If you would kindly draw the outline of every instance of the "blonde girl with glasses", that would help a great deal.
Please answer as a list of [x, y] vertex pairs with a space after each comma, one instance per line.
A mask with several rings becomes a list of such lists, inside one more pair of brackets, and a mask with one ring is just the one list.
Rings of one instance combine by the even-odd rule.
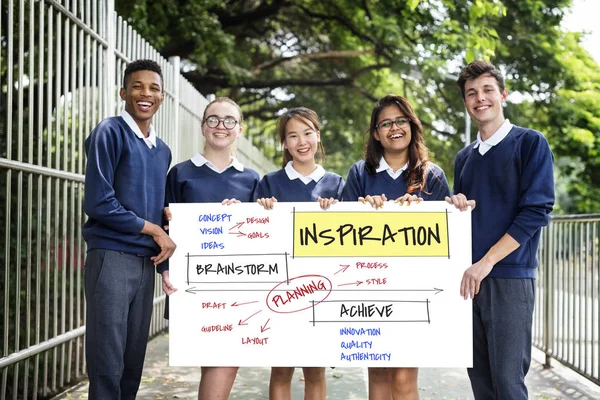
[[[191, 159], [176, 165], [171, 169], [167, 177], [166, 203], [209, 203], [220, 202], [227, 205], [242, 202], [252, 202], [260, 179], [259, 174], [255, 171], [242, 165], [233, 155], [236, 141], [242, 133], [243, 116], [240, 107], [232, 100], [226, 97], [219, 97], [209, 103], [205, 110], [201, 128], [204, 139], [204, 148], [202, 153], [198, 152]], [[200, 400], [224, 399], [228, 398], [237, 374], [238, 367], [202, 367], [198, 395]], [[167, 279], [167, 288], [163, 288], [168, 295], [176, 290]], [[159, 272], [166, 270], [168, 275], [168, 264], [159, 266]], [[168, 319], [168, 302], [164, 316]], [[168, 208], [165, 212], [169, 218]]]
[[[334, 173], [326, 171], [316, 160], [324, 160], [324, 151], [320, 138], [319, 118], [315, 111], [306, 108], [294, 108], [283, 114], [278, 121], [277, 130], [283, 149], [283, 161], [281, 170], [265, 175], [259, 184], [256, 194], [257, 202], [267, 209], [272, 209], [277, 201], [292, 202], [307, 202], [318, 201], [322, 209], [327, 209], [341, 198], [344, 182], [342, 177]], [[291, 400], [291, 384], [295, 367], [272, 367], [269, 389], [269, 400]], [[326, 400], [325, 368], [317, 367], [303, 367], [305, 386], [305, 400]]]
[[[407, 100], [400, 96], [390, 94], [380, 99], [373, 108], [368, 132], [369, 136], [365, 151], [365, 159], [357, 162], [350, 168], [342, 197], [344, 201], [359, 201], [370, 204], [376, 208], [381, 208], [388, 199], [400, 204], [431, 200], [444, 201], [450, 190], [443, 170], [428, 160], [428, 150], [424, 142], [422, 125]], [[418, 368], [369, 368], [369, 400], [413, 400], [419, 398], [417, 382]]]

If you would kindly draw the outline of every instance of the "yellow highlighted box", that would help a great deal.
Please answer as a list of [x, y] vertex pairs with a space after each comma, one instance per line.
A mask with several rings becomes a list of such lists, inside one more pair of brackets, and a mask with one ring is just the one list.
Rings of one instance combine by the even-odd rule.
[[389, 257], [393, 256], [408, 257], [422, 256], [435, 257], [448, 257], [448, 234], [446, 213], [442, 212], [296, 212], [294, 216], [294, 257], [318, 257], [363, 256]]

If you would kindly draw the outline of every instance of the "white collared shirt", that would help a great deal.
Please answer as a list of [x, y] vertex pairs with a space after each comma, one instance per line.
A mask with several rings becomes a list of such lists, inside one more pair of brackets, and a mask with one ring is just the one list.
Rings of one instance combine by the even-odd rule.
[[156, 134], [154, 129], [151, 124], [149, 128], [149, 133], [148, 138], [144, 136], [139, 127], [133, 118], [126, 110], [122, 110], [120, 115], [132, 130], [139, 138], [143, 139], [147, 146], [151, 149], [156, 146]]
[[220, 174], [221, 173], [232, 167], [243, 173], [244, 167], [235, 157], [231, 157], [231, 161], [229, 165], [224, 168], [223, 170], [219, 171], [217, 167], [208, 160], [200, 153], [196, 153], [190, 160], [195, 166], [200, 167], [206, 164], [210, 169]]
[[379, 167], [376, 169], [376, 173], [383, 172], [381, 171], [386, 171], [389, 175], [391, 177], [395, 180], [396, 179], [408, 168], [408, 162], [403, 165], [400, 169], [395, 172], [394, 172], [392, 166], [391, 168], [383, 156], [381, 158], [379, 163]]
[[487, 139], [488, 140], [482, 141], [481, 138], [481, 134], [479, 131], [477, 134], [477, 142], [473, 148], [478, 148], [479, 154], [484, 155], [488, 151], [494, 146], [500, 143], [508, 134], [513, 127], [513, 126], [507, 118], [505, 120], [498, 130]]
[[306, 176], [301, 175], [300, 173], [293, 168], [292, 161], [289, 161], [284, 168], [287, 175], [290, 180], [299, 179], [306, 185], [313, 181], [318, 182], [325, 174], [325, 170], [321, 165], [317, 165], [314, 171], [310, 174]]

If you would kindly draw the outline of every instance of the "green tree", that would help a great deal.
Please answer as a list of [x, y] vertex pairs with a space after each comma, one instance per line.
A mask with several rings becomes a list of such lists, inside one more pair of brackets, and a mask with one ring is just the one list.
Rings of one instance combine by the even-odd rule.
[[[373, 102], [387, 93], [395, 92], [409, 98], [422, 120], [434, 161], [443, 167], [451, 179], [454, 154], [464, 145], [464, 108], [453, 78], [465, 63], [475, 58], [488, 58], [506, 72], [510, 90], [519, 92], [529, 101], [507, 107], [506, 114], [516, 124], [537, 127], [547, 133], [557, 157], [571, 156], [575, 148], [564, 144], [564, 138], [555, 138], [556, 126], [580, 136], [583, 128], [588, 144], [598, 140], [598, 129], [570, 124], [558, 115], [551, 121], [545, 121], [559, 109], [565, 110], [571, 90], [581, 93], [577, 86], [586, 81], [572, 55], [587, 56], [587, 69], [599, 68], [579, 46], [577, 36], [566, 35], [559, 26], [571, 0], [361, 0], [322, 0], [164, 1], [134, 0], [126, 4], [118, 2], [116, 10], [157, 47], [164, 56], [181, 56], [183, 73], [201, 92], [230, 96], [241, 104], [249, 123], [246, 132], [266, 153], [278, 159], [278, 145], [274, 137], [274, 121], [284, 108], [302, 105], [315, 109], [324, 121], [322, 132], [328, 154], [327, 167], [344, 175], [351, 163], [361, 158], [365, 131]], [[578, 184], [569, 187], [576, 201], [564, 211], [590, 210], [593, 178], [588, 170], [596, 156], [591, 145], [585, 156], [577, 155], [586, 168], [562, 171], [567, 175], [572, 173]], [[583, 108], [579, 114], [594, 114], [593, 102], [577, 101]], [[598, 83], [598, 75], [587, 74]]]

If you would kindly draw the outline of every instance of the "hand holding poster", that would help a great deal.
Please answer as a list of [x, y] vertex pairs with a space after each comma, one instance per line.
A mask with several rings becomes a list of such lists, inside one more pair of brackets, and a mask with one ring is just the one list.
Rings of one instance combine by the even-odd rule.
[[413, 366], [466, 367], [472, 363], [471, 303], [458, 296], [463, 271], [471, 264], [470, 212], [462, 212], [443, 202], [424, 202], [404, 207], [389, 201], [381, 211], [357, 202], [336, 204], [324, 212], [314, 203], [277, 203], [273, 210], [265, 210], [257, 204], [172, 204], [170, 234], [178, 247], [170, 262], [170, 280], [179, 290], [170, 298], [170, 364], [185, 366]]

